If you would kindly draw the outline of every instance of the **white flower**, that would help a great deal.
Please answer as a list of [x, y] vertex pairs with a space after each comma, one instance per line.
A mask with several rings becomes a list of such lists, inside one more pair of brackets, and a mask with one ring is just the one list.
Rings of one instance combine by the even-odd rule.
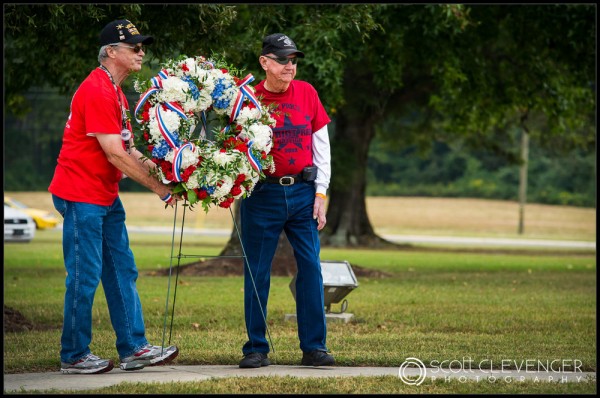
[[203, 178], [203, 177], [199, 169], [196, 169], [190, 176], [190, 177], [185, 185], [186, 185], [187, 189], [191, 190], [196, 189], [200, 187], [200, 183], [199, 183]]
[[248, 134], [253, 142], [252, 148], [254, 148], [260, 151], [270, 152], [272, 145], [272, 132], [271, 127], [255, 123], [250, 126], [248, 130]]
[[[181, 162], [180, 167], [181, 170], [185, 170], [190, 166], [197, 164], [199, 155], [199, 150], [192, 151], [189, 147], [187, 147], [180, 151]], [[175, 154], [175, 150], [171, 149], [164, 158], [168, 161], [173, 163]]]
[[238, 151], [233, 151], [229, 153], [225, 152], [217, 152], [213, 155], [213, 159], [216, 164], [220, 166], [224, 167], [231, 163], [235, 161], [236, 157], [236, 156], [235, 152], [240, 152]]
[[[156, 104], [150, 111], [150, 120], [148, 124], [149, 131], [151, 138], [151, 143], [156, 144], [160, 142], [164, 139], [161, 132], [160, 132], [158, 119], [156, 117], [156, 108], [161, 106], [160, 104]], [[176, 132], [179, 128], [181, 124], [181, 119], [177, 113], [167, 109], [168, 110], [161, 109], [160, 114], [164, 125], [168, 130], [170, 132]]]
[[215, 191], [212, 196], [218, 199], [221, 198], [225, 197], [230, 191], [233, 187], [234, 183], [234, 181], [231, 177], [227, 176], [223, 176], [222, 180], [221, 181], [221, 185], [216, 187]]
[[205, 89], [201, 90], [199, 99], [197, 101], [197, 106], [198, 112], [203, 111], [209, 108], [212, 104], [212, 97], [209, 90]]
[[205, 109], [207, 108], [199, 108], [199, 101], [194, 99], [190, 96], [186, 101], [181, 104], [183, 109], [186, 114], [198, 112]]
[[252, 121], [254, 121], [260, 118], [260, 112], [258, 108], [243, 107], [240, 111], [236, 119], [236, 122], [241, 125], [248, 124]]
[[214, 170], [210, 170], [205, 176], [205, 181], [207, 186], [212, 186], [216, 185], [217, 182], [219, 177], [218, 176], [215, 172]]
[[188, 83], [176, 77], [170, 76], [168, 78], [162, 80], [162, 90], [158, 91], [157, 96], [157, 100], [160, 102], [184, 102], [188, 96], [190, 89]]

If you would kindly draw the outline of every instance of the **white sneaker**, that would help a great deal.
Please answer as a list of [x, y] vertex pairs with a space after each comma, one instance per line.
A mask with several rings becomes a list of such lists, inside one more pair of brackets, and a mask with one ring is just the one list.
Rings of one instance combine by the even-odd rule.
[[112, 360], [102, 359], [90, 353], [77, 361], [73, 363], [69, 363], [61, 362], [61, 372], [67, 374], [97, 374], [107, 372], [113, 369], [114, 365]]
[[156, 366], [165, 364], [177, 357], [179, 351], [176, 346], [164, 347], [147, 344], [131, 356], [121, 359], [120, 369], [128, 371], [141, 369], [147, 366]]

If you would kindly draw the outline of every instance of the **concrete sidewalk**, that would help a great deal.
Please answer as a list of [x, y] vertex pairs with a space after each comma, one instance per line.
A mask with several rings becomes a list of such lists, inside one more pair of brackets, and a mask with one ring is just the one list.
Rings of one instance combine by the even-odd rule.
[[[51, 390], [62, 391], [79, 391], [113, 386], [124, 382], [137, 383], [189, 382], [206, 380], [214, 378], [271, 376], [282, 377], [289, 376], [301, 378], [310, 377], [397, 376], [402, 383], [398, 367], [312, 367], [288, 365], [273, 365], [256, 369], [241, 369], [236, 365], [200, 365], [188, 366], [167, 365], [155, 367], [150, 367], [137, 371], [123, 371], [117, 368], [107, 373], [95, 375], [65, 375], [59, 372], [4, 374], [4, 392], [43, 391]], [[439, 369], [428, 369], [414, 368], [403, 368], [403, 377], [443, 380], [457, 379], [462, 382], [469, 380], [480, 381], [490, 381], [495, 380], [515, 383], [520, 381], [531, 380], [542, 382], [583, 382], [596, 380], [596, 372], [541, 372], [495, 371], [469, 370], [439, 373]]]

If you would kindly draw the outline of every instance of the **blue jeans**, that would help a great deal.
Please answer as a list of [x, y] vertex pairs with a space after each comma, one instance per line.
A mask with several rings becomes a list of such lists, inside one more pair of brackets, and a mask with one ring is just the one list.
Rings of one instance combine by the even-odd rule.
[[[248, 265], [244, 264], [244, 294], [245, 320], [249, 340], [245, 344], [242, 349], [244, 355], [254, 352], [269, 353], [269, 346], [265, 336], [266, 330], [265, 321], [262, 314], [267, 315], [267, 304], [270, 286], [270, 277], [271, 265], [277, 246], [280, 234], [284, 230], [293, 250], [297, 265], [296, 294], [296, 306], [300, 349], [304, 352], [319, 350], [327, 351], [326, 344], [326, 321], [325, 317], [323, 283], [320, 262], [320, 242], [317, 228], [318, 222], [312, 216], [315, 197], [315, 183], [302, 182], [289, 186], [259, 182], [248, 198], [244, 199], [241, 204], [241, 219], [242, 241], [252, 275], [248, 269]], [[256, 286], [262, 311], [252, 283], [252, 277]]]
[[125, 211], [119, 197], [109, 207], [85, 203], [68, 201], [52, 195], [55, 208], [64, 217], [63, 230], [63, 251], [65, 267], [67, 272], [63, 327], [61, 341], [60, 361], [71, 363], [90, 353], [89, 345], [92, 338], [92, 308], [97, 286], [102, 282], [112, 325], [116, 335], [116, 348], [121, 358], [131, 355], [147, 343], [141, 304], [136, 286], [138, 273], [132, 252], [129, 247], [129, 241], [125, 223]]

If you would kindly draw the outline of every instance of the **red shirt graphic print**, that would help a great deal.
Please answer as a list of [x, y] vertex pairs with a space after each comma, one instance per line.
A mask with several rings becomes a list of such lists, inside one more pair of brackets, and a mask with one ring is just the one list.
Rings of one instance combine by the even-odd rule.
[[255, 86], [256, 94], [262, 97], [263, 104], [277, 103], [273, 116], [277, 122], [273, 130], [273, 146], [270, 153], [273, 157], [275, 165], [275, 176], [281, 176], [301, 173], [304, 167], [313, 165], [312, 154], [312, 134], [328, 124], [330, 120], [313, 86], [306, 82], [297, 80], [293, 80], [287, 90], [283, 93], [274, 93], [267, 91], [264, 87], [264, 80]]

